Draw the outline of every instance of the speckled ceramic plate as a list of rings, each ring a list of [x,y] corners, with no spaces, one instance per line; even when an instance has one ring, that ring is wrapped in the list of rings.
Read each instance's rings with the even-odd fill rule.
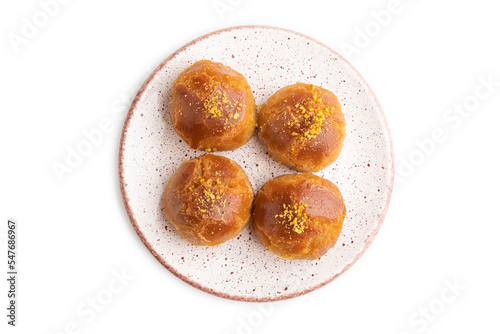
[[[243,26],[217,31],[199,38],[183,47],[167,58],[151,75],[137,94],[126,119],[121,139],[119,159],[119,175],[122,195],[129,218],[142,241],[155,257],[177,277],[197,288],[220,297],[249,301],[271,301],[295,297],[312,291],[328,283],[348,269],[366,250],[379,230],[388,206],[392,190],[394,170],[392,145],[388,127],[379,103],[370,88],[360,75],[345,59],[325,45],[301,34],[279,28],[256,26]],[[334,182],[341,189],[347,209],[347,214],[342,232],[335,247],[317,261],[295,261],[283,260],[265,250],[247,225],[237,238],[215,247],[196,247],[182,239],[172,227],[162,211],[162,195],[169,178],[184,160],[196,157],[203,152],[190,149],[175,132],[169,120],[168,102],[174,80],[183,69],[201,59],[207,59],[226,64],[244,75],[252,88],[257,104],[261,104],[274,92],[283,87],[300,81],[324,87],[334,92],[341,102],[347,125],[347,134],[344,147],[339,159],[332,165],[317,174]],[[235,160],[243,167],[256,191],[270,178],[295,171],[269,158],[262,143],[254,136],[245,146],[233,151],[216,153]]]

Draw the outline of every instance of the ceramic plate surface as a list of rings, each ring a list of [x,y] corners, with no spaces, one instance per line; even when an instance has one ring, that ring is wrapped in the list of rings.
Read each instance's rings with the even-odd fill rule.
[[[125,122],[120,145],[119,174],[122,195],[128,215],[140,238],[155,257],[176,276],[195,287],[221,297],[249,301],[271,301],[294,297],[314,290],[331,281],[350,267],[365,251],[379,230],[390,200],[394,173],[392,143],[386,121],[376,97],[358,72],[343,58],[323,44],[301,34],[278,28],[255,26],[245,26],[226,29],[206,35],[186,45],[166,59],[152,74],[140,90],[132,105]],[[284,260],[266,251],[248,226],[235,238],[217,247],[204,247],[194,246],[182,239],[169,223],[162,210],[162,195],[168,180],[184,159],[193,159],[204,152],[192,149],[176,134],[169,120],[169,99],[174,81],[181,71],[202,58],[226,64],[244,75],[252,88],[256,103],[260,105],[274,92],[283,87],[298,82],[310,83],[332,90],[341,102],[346,121],[347,134],[341,155],[335,163],[316,174],[334,182],[342,192],[348,213],[341,234],[335,247],[317,261],[296,261]],[[261,188],[268,179],[295,171],[269,158],[263,145],[255,135],[247,144],[236,150],[216,153],[234,160],[245,170],[255,191]]]

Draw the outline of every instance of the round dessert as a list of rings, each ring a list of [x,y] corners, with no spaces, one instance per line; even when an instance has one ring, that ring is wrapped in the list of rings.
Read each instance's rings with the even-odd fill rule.
[[[175,130],[184,141],[193,149],[202,149],[209,152],[219,150],[230,150],[235,149],[243,145],[253,136],[256,127],[257,113],[253,95],[250,87],[244,76],[232,69],[219,63],[215,63],[207,60],[201,60],[184,70],[174,82],[170,102],[170,120]]]
[[[170,179],[165,189],[163,201],[165,213],[173,226],[183,238],[196,245],[214,246],[235,237],[246,225],[250,219],[253,191],[246,174],[237,163],[227,158],[209,154],[190,160],[185,160],[179,168]]]
[[[295,260],[305,259],[314,260],[325,254],[328,250],[334,246],[341,231],[346,213],[346,209],[340,191],[332,182],[311,173],[284,175],[270,180],[259,190],[254,203],[252,220],[255,233],[267,250],[284,258]]]
[[[271,156],[280,162],[299,171],[308,172],[321,170],[334,162],[340,154],[346,132],[344,115],[341,110],[341,106],[337,98],[332,92],[317,86],[300,83],[282,88],[275,93],[260,107],[258,124],[260,137],[266,146]]]

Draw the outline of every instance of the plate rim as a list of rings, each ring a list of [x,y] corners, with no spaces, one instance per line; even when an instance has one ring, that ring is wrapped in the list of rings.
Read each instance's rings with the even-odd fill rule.
[[[175,276],[184,282],[204,292],[220,297],[232,300],[248,302],[272,302],[294,298],[314,291],[333,281],[353,266],[371,245],[380,230],[386,216],[390,203],[394,186],[395,171],[394,152],[394,148],[390,129],[385,115],[378,99],[369,85],[363,77],[351,63],[344,57],[327,45],[307,35],[288,29],[279,27],[263,25],[241,25],[221,29],[210,32],[199,37],[182,46],[171,54],[156,67],[141,86],[132,103],[125,119],[120,138],[118,157],[118,174],[120,187],[120,191],[127,215],[135,231],[145,246],[156,259],[160,263]],[[266,29],[282,31],[296,35],[307,39],[325,48],[348,65],[357,75],[367,88],[376,105],[387,132],[389,150],[389,154],[391,161],[391,168],[390,181],[383,209],[378,216],[378,221],[377,225],[371,234],[365,240],[363,249],[357,254],[349,264],[344,267],[341,271],[322,283],[303,290],[285,296],[263,297],[247,297],[216,291],[199,283],[194,281],[183,275],[165,261],[155,250],[149,242],[140,228],[129,204],[129,198],[125,188],[123,172],[124,168],[123,164],[124,154],[123,149],[131,119],[137,106],[149,84],[163,67],[170,61],[187,48],[204,39],[226,32],[240,29]]]

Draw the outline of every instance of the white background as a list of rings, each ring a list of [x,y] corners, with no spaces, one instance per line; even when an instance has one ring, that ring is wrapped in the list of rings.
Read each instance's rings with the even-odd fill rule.
[[[325,1],[206,0],[202,1],[66,1],[45,23],[39,1],[2,1],[0,7],[1,174],[0,193],[1,333],[298,333],[498,333],[500,228],[499,203],[500,49],[498,7],[492,0],[458,1],[402,0],[381,29],[372,13],[394,8],[389,0]],[[226,300],[202,292],[178,280],[152,257],[131,228],[120,197],[117,173],[117,153],[121,129],[130,101],[149,72],[171,53],[194,38],[221,28],[247,24],[272,25],[296,30],[321,41],[346,55],[369,83],[383,106],[394,138],[398,179],[387,218],[373,245],[354,266],[334,282],[310,294],[290,300],[263,305]],[[18,327],[6,326],[6,218],[15,218],[18,223],[19,245]],[[75,149],[85,137],[83,132],[95,129],[107,118],[113,127],[83,160],[59,180],[52,166],[54,162],[64,163],[69,147]],[[15,48],[11,41],[34,16],[44,25]],[[92,314],[88,301],[99,295],[109,297],[101,311]],[[488,93],[480,78],[498,82],[487,97],[474,98],[475,91]],[[113,279],[114,273],[124,271],[133,278],[124,285]],[[445,138],[432,146],[428,141],[438,128]],[[453,106],[465,103],[470,111],[459,117]],[[368,29],[371,36],[363,42],[360,31]],[[426,142],[426,156],[416,142]],[[346,51],[347,44],[356,48],[355,53]],[[449,290],[448,285],[459,284],[457,291]]]

